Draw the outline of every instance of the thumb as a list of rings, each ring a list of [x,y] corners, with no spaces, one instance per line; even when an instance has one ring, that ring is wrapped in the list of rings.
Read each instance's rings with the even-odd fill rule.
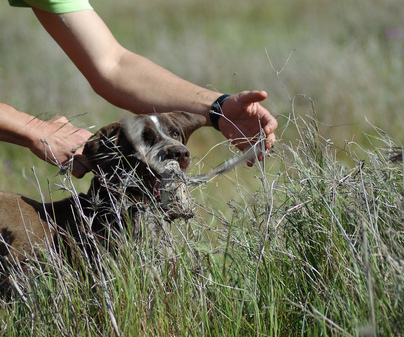
[[[257,91],[245,91],[240,93],[239,96],[239,100],[241,103],[248,104],[258,102],[260,102],[264,100],[268,97],[268,95],[266,91],[259,91],[255,90]]]

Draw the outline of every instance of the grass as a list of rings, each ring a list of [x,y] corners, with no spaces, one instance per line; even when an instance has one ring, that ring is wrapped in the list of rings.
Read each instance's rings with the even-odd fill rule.
[[[365,151],[352,142],[344,150],[354,164],[346,166],[336,159],[337,148],[319,133],[314,109],[305,119],[298,117],[290,121],[289,127],[295,127],[301,139],[295,144],[280,141],[270,158],[282,168],[275,177],[260,169],[256,176],[263,186],[253,194],[246,195],[240,188],[242,202],[231,202],[231,217],[225,217],[212,209],[212,222],[202,217],[174,223],[169,231],[170,253],[150,245],[147,239],[138,241],[128,233],[117,234],[115,241],[120,248],[113,254],[102,249],[94,266],[79,252],[73,266],[57,255],[47,255],[43,263],[33,261],[27,274],[13,272],[13,296],[0,300],[1,334],[8,336],[90,335],[205,336],[275,336],[322,335],[365,336],[388,335],[400,336],[404,334],[403,299],[404,276],[403,269],[404,249],[403,166],[390,161],[390,152],[396,144],[379,130],[378,146]]]
[[[348,336],[403,335],[403,166],[389,162],[389,150],[404,142],[402,130],[403,23],[403,6],[400,0],[372,1],[255,1],[229,3],[223,0],[199,2],[155,0],[134,4],[118,0],[112,9],[108,2],[93,4],[122,44],[193,82],[229,93],[254,88],[268,90],[270,97],[264,104],[278,117],[277,147],[263,165],[250,169],[240,166],[235,171],[193,191],[198,203],[198,218],[175,224],[171,243],[176,259],[158,253],[146,243],[138,244],[128,233],[116,238],[121,248],[116,254],[102,253],[96,270],[82,257],[73,267],[57,256],[46,256],[42,265],[33,260],[32,272],[27,275],[16,272],[12,286],[16,293],[0,302],[0,335],[10,336],[87,335],[120,335],[271,336]],[[33,18],[29,10],[13,9],[3,5],[0,15],[3,27],[0,31],[0,84],[1,100],[33,115],[66,114],[77,125],[86,127],[96,124],[96,128],[123,117],[124,112],[112,107],[94,94],[81,76]],[[0,168],[0,189],[22,193],[38,200],[38,189],[51,192],[56,198],[66,197],[69,193],[57,191],[53,184],[60,180],[56,169],[37,160],[25,150],[1,143]],[[233,155],[231,147],[212,130],[201,130],[192,137],[189,147],[196,158],[192,170],[200,172]],[[78,191],[86,191],[90,177],[72,182]],[[40,185],[29,170],[33,165]]]

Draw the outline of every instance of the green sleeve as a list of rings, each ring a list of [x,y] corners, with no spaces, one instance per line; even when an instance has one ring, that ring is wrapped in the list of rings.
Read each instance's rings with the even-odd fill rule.
[[[17,7],[34,7],[48,12],[55,13],[64,13],[83,10],[88,9],[92,9],[91,5],[90,5],[88,0],[9,0],[9,5]]]

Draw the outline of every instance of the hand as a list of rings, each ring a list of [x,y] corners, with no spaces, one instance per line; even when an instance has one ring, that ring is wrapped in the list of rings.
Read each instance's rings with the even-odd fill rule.
[[[232,139],[232,143],[236,145],[241,151],[245,151],[255,143],[260,135],[260,128],[264,130],[265,138],[264,144],[266,150],[270,149],[275,138],[274,131],[278,125],[277,120],[263,107],[259,103],[267,98],[267,93],[264,91],[245,91],[231,96],[224,101],[222,108],[224,117],[219,118],[219,128],[224,136],[229,139]],[[261,161],[266,153],[259,153],[257,157]],[[254,160],[251,160],[247,164],[252,167]]]
[[[65,117],[60,117],[45,122],[37,119],[31,122],[31,126],[36,137],[29,149],[41,159],[46,161],[54,165],[72,168],[72,173],[74,177],[81,178],[88,172],[92,169],[86,157],[82,154],[83,146],[86,142],[93,134],[87,130],[73,126]]]

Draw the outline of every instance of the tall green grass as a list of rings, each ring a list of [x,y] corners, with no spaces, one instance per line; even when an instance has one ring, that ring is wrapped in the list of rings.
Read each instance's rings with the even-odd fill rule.
[[[179,221],[166,228],[167,238],[159,245],[151,245],[146,236],[140,241],[128,232],[117,234],[114,240],[119,249],[111,253],[100,247],[95,262],[91,262],[79,251],[72,265],[55,254],[45,254],[44,262],[31,261],[28,273],[13,272],[11,278],[11,295],[0,300],[1,333],[5,336],[98,335],[193,336],[370,336],[383,335],[400,336],[404,334],[403,288],[404,284],[403,165],[390,162],[390,152],[396,144],[379,129],[379,136],[364,150],[354,143],[346,144],[345,153],[352,163],[349,167],[336,159],[337,148],[319,133],[314,107],[305,118],[293,116],[288,123],[300,136],[295,143],[284,141],[278,143],[269,160],[280,166],[279,173],[272,175],[262,168],[255,173],[262,186],[253,194],[247,194],[240,188],[242,202],[230,203],[231,215],[226,217],[212,209],[210,219],[199,217],[186,221]]]

